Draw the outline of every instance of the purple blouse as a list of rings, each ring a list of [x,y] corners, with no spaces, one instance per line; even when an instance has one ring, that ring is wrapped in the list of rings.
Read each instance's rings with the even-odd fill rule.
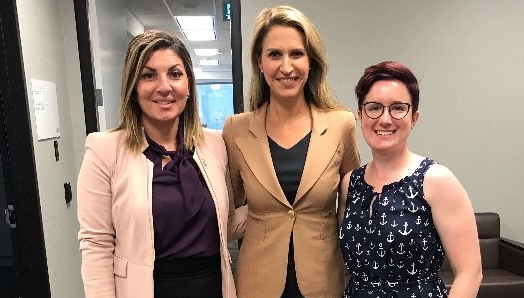
[[[213,256],[220,253],[220,243],[217,216],[214,202],[200,170],[193,158],[193,151],[186,151],[183,147],[183,133],[179,129],[176,151],[166,151],[165,148],[146,136],[149,145],[143,153],[154,164],[153,171],[152,200],[153,209],[154,241],[156,260],[168,260],[191,257]],[[162,159],[169,157],[172,159],[162,168]]]

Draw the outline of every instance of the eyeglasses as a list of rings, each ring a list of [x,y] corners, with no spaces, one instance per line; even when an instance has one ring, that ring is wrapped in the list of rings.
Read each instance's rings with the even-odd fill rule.
[[[380,118],[384,112],[384,108],[388,108],[390,116],[394,119],[399,120],[403,119],[408,113],[412,105],[407,103],[394,103],[388,106],[386,106],[379,102],[367,102],[361,105],[365,113],[369,118],[374,119]]]

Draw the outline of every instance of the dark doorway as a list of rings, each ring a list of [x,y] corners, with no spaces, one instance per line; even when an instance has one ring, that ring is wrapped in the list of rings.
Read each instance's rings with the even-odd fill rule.
[[[51,297],[44,242],[33,146],[30,120],[20,44],[15,0],[1,0],[0,5],[0,148],[1,173],[0,178],[2,182],[0,209],[2,214],[0,238],[2,245],[2,253],[6,253],[3,262],[8,265],[2,273],[2,284],[9,288],[9,292],[0,288],[1,298],[10,297],[3,293],[10,293],[18,298],[33,297],[38,298]],[[5,214],[9,217],[7,221]]]

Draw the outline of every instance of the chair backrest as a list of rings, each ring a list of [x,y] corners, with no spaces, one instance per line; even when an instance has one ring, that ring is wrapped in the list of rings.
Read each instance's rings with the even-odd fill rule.
[[[499,268],[499,254],[500,232],[500,219],[498,214],[493,212],[483,212],[481,213],[475,213],[476,221],[481,252],[482,266],[483,269],[494,269]],[[446,257],[440,271],[447,271],[451,270],[449,262]]]

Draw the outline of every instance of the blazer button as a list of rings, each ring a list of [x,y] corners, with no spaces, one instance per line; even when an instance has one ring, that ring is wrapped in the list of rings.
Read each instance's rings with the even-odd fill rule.
[[[295,211],[294,210],[290,210],[287,212],[289,217],[292,218],[296,217],[295,216]]]

